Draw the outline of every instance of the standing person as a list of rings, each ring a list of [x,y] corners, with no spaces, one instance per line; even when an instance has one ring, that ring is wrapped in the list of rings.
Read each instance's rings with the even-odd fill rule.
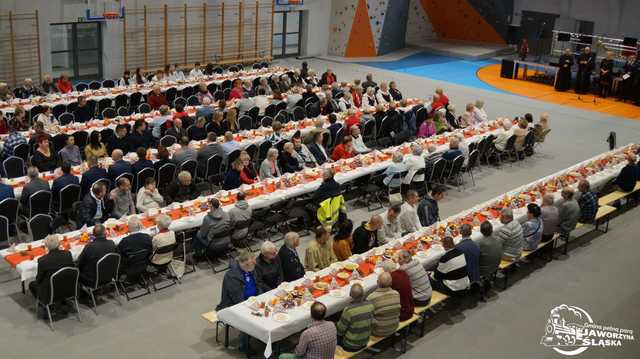
[[[365,301],[365,293],[361,284],[356,283],[351,286],[350,291],[350,296],[352,300],[351,304],[344,308],[336,326],[338,339],[338,343],[345,351],[356,352],[363,349],[368,343],[369,337],[371,333],[371,326],[373,319],[374,306],[371,302]]]
[[[438,265],[431,278],[431,285],[435,290],[448,295],[458,296],[464,294],[470,285],[467,270],[467,266],[465,256],[454,244],[453,238],[447,236],[442,241],[442,245],[446,252],[439,260]]]
[[[284,281],[291,282],[296,280],[304,276],[305,270],[301,262],[296,248],[300,245],[299,235],[295,232],[287,232],[284,237],[284,243],[279,250],[278,255],[280,260],[283,273],[283,277]]]
[[[584,94],[589,92],[591,83],[591,74],[594,68],[595,64],[595,54],[591,52],[591,47],[585,47],[581,53],[578,58],[578,69],[576,81],[576,93],[580,94]]]
[[[577,200],[578,204],[580,208],[580,212],[579,223],[590,223],[594,222],[597,213],[598,207],[598,198],[596,194],[590,190],[590,186],[589,182],[583,179],[578,183],[579,196]]]
[[[571,70],[574,63],[574,57],[572,53],[570,48],[566,48],[562,54],[559,59],[559,68],[556,79],[555,86],[556,91],[564,91],[568,90],[571,86],[572,71]]]
[[[613,78],[613,73],[614,63],[613,59],[614,55],[613,52],[609,51],[607,53],[607,57],[601,60],[599,72],[599,86],[600,84],[599,92],[601,97],[606,98],[610,94]]]
[[[637,59],[636,55],[634,54],[627,57],[627,61],[625,62],[621,76],[623,81],[622,81],[620,97],[623,102],[625,102],[628,100],[636,100],[639,91],[638,82],[640,79],[640,59]]]
[[[283,282],[283,273],[280,260],[278,257],[278,251],[275,245],[271,241],[266,241],[261,244],[260,253],[256,261],[255,270],[255,277],[258,288],[263,292],[266,292],[276,288]]]
[[[417,210],[417,214],[421,224],[423,227],[427,227],[439,221],[440,220],[439,213],[439,207],[438,202],[444,198],[444,194],[446,190],[446,186],[442,185],[436,185],[431,189],[431,193],[429,196],[428,192],[419,203]]]
[[[352,256],[352,250],[353,242],[352,238],[353,222],[347,218],[346,220],[341,222],[339,221],[336,225],[338,229],[337,233],[334,237],[333,249],[338,261],[343,261],[347,259]]]
[[[545,194],[542,199],[542,203],[540,219],[541,219],[543,225],[542,228],[542,234],[541,239],[542,243],[547,242],[553,238],[555,234],[558,230],[558,219],[559,215],[558,210],[554,205],[554,196],[551,194]]]
[[[293,354],[289,353],[282,354],[278,357],[281,359],[298,359],[302,358],[309,359],[333,359],[334,357],[337,344],[337,333],[336,328],[333,322],[324,320],[327,309],[325,305],[319,302],[314,302],[310,309],[311,317],[313,321],[302,333]]]
[[[305,255],[305,269],[308,271],[312,271],[316,272],[328,267],[333,263],[337,261],[337,259],[333,251],[333,244],[330,237],[330,233],[322,225],[315,228],[315,239],[306,250]]]
[[[525,61],[529,52],[529,47],[528,40],[525,38],[524,37],[521,41],[518,51],[518,54],[521,60],[521,61]]]
[[[527,206],[527,220],[522,226],[524,242],[523,250],[528,251],[536,250],[541,240],[544,228],[543,222],[540,218],[541,214],[541,208],[537,204],[533,203],[529,203]]]
[[[400,297],[399,293],[391,288],[392,284],[392,277],[389,273],[383,272],[377,277],[377,286],[376,290],[367,296],[367,300],[373,304],[374,308],[374,315],[372,327],[372,336],[385,337],[392,335],[396,330],[399,323],[401,308]]]
[[[379,246],[380,244],[378,236],[380,230],[383,229],[383,219],[378,215],[373,215],[368,222],[363,222],[354,232],[352,237],[354,244],[352,250],[353,254],[360,254],[364,253],[370,249]]]

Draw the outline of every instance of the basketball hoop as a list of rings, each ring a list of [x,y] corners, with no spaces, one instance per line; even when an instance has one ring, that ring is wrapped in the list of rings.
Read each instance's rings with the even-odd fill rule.
[[[114,20],[120,18],[120,14],[116,11],[106,11],[102,14],[105,20]]]

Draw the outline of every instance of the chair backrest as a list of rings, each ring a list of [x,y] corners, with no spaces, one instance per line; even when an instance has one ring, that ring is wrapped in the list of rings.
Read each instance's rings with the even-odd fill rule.
[[[416,128],[419,128],[421,124],[421,123],[425,121],[427,117],[427,112],[425,108],[424,107],[420,107],[416,112]]]
[[[196,178],[197,170],[197,162],[194,160],[187,160],[183,162],[180,165],[179,169],[176,174],[180,172],[185,171],[189,172],[194,179]]]
[[[406,169],[405,171],[397,172],[392,175],[392,181],[390,181],[388,187],[390,190],[394,189],[398,189],[401,187],[403,179],[407,175],[408,171]],[[398,186],[392,185],[394,182],[393,179],[398,180]]]
[[[74,203],[80,200],[81,190],[80,185],[73,184],[69,184],[62,188],[58,194],[58,205],[59,203],[58,213],[65,213],[71,210]]]
[[[172,88],[168,88],[165,92],[165,97],[168,103],[172,103],[177,96],[177,89],[174,87],[170,87]]]
[[[320,113],[320,111],[315,107],[313,103],[309,103],[305,105],[305,110],[307,117],[317,117]]]
[[[106,145],[107,145],[111,142],[112,136],[113,138],[115,134],[114,129],[110,128],[104,128],[104,129],[100,131],[100,141]]]
[[[38,214],[50,214],[51,210],[52,193],[50,191],[40,190],[31,195],[29,198],[29,212],[30,210],[29,219]]]
[[[72,134],[74,138],[75,141],[75,145],[82,149],[85,147],[88,141],[88,132],[84,131],[77,131]]]
[[[107,88],[111,88],[115,87],[115,81],[110,79],[105,79],[107,80],[102,81],[102,87]]]
[[[129,115],[129,111],[128,107],[124,106],[122,106],[118,108],[117,111],[118,116],[127,116]]]
[[[297,106],[293,108],[293,117],[295,121],[299,121],[304,119],[305,117],[305,112],[304,108]]]
[[[267,152],[272,146],[272,143],[269,141],[265,141],[260,144],[258,154],[258,159],[257,157],[258,163],[259,163],[266,158]]]
[[[142,187],[143,187],[145,183],[147,178],[155,178],[155,173],[156,175],[155,169],[150,167],[146,167],[141,170],[136,174],[135,187],[134,186],[136,193]]]
[[[106,107],[108,108],[103,109],[101,114],[103,119],[112,119],[116,117],[117,115],[117,113],[115,109],[111,107]]]
[[[179,104],[180,104],[184,107],[185,105],[186,107],[187,101],[185,98],[181,97],[177,97],[173,102],[173,106],[175,107]]]
[[[382,137],[382,135],[387,135],[380,130],[384,128],[385,128],[386,122],[389,121],[390,121],[389,116],[387,116],[385,115],[381,121],[380,124],[380,129],[377,130],[376,137],[377,139]]]
[[[207,181],[210,176],[214,176],[220,175],[221,171],[222,163],[223,159],[220,155],[214,154],[207,159],[206,167],[206,171],[204,175],[205,181],[206,179]]]
[[[477,166],[478,162],[478,160],[480,153],[478,149],[471,151],[468,158],[466,170],[468,171]]]
[[[224,98],[224,99],[228,101],[230,97],[231,88],[227,88],[223,90]]]
[[[193,94],[193,87],[187,86],[181,90],[181,92],[180,96],[186,99],[187,98]]]
[[[515,134],[508,138],[508,139],[505,146],[505,151],[511,151],[515,150],[515,141],[517,137]]]
[[[58,302],[68,298],[77,297],[77,293],[79,274],[79,269],[74,267],[63,267],[51,275],[49,279],[49,298],[38,298],[43,304],[48,305]]]
[[[425,178],[426,180],[426,168],[419,168],[416,172],[415,171],[411,180],[411,183],[419,183],[424,181]],[[423,181],[419,181],[415,180],[415,178],[421,176],[423,176]]]
[[[331,140],[331,136],[329,132],[327,131],[326,131],[322,133],[323,138],[322,143],[326,150],[327,148],[328,150]]]
[[[448,178],[452,178],[458,175],[458,174],[461,170],[464,163],[464,156],[460,156],[456,157],[452,162],[451,168],[449,174]]]
[[[244,115],[240,117],[238,121],[239,125],[239,128],[242,130],[250,130],[253,126],[253,120],[250,116]]]
[[[134,282],[141,274],[145,273],[148,262],[150,251],[146,249],[140,249],[134,251],[126,252],[122,253],[121,261],[123,268],[123,272],[126,273],[128,283],[129,282]]]
[[[2,162],[3,167],[3,171],[7,178],[11,178],[22,177],[26,175],[25,164],[24,160],[21,157],[11,156],[6,159]]]
[[[545,141],[546,136],[548,135],[551,130],[552,129],[548,128],[544,130],[543,130],[538,141],[539,142],[541,143]]]
[[[100,82],[96,81],[93,81],[89,83],[89,88],[93,90],[96,90],[101,88],[102,84]]]
[[[3,242],[7,242],[8,245],[10,237],[9,230],[9,224],[10,226],[9,220],[6,216],[0,215],[0,243]]]
[[[258,147],[254,144],[250,144],[245,150],[249,155],[252,159],[253,159],[258,150]]]
[[[131,173],[126,172],[121,174],[117,177],[116,176],[114,183],[113,182],[114,187],[117,187],[118,185],[118,181],[122,178],[127,178],[129,181],[130,185],[134,186],[134,175]]]
[[[213,93],[214,100],[217,101],[223,100],[225,97],[225,95],[223,91],[222,90],[218,90]]]
[[[18,214],[18,207],[19,203],[18,199],[14,198],[6,198],[0,202],[0,215],[4,216],[8,218],[10,223],[12,224],[16,223],[17,218]]]
[[[468,147],[468,151],[471,152],[478,148],[478,142],[472,142],[470,143],[469,143]]]
[[[160,255],[169,253],[173,253],[178,244],[179,243],[175,242],[174,243],[159,247],[154,250],[150,257],[151,258],[155,257],[156,255]],[[169,265],[170,261],[166,263]]]
[[[160,144],[165,147],[167,148],[174,145],[177,141],[177,140],[174,136],[170,135],[164,135],[160,140]]]
[[[429,182],[439,181],[443,177],[446,166],[446,160],[439,158],[433,165],[430,176],[429,177]]]
[[[278,112],[274,120],[277,121],[278,121],[283,124],[289,122],[289,114],[284,110],[282,110]]]
[[[535,135],[533,131],[529,131],[525,136],[524,143],[524,148],[530,149],[531,147],[532,149],[535,143]]]
[[[52,233],[52,226],[53,220],[51,216],[47,214],[37,214],[29,220],[28,224],[28,228],[33,240],[35,241],[40,240],[44,238],[48,235]]]
[[[228,168],[230,168],[231,164],[240,156],[241,151],[238,149],[235,150],[228,154],[227,159]]]
[[[232,85],[232,80],[228,79],[226,80],[225,80],[221,83],[221,87],[223,90],[226,89],[230,89]]]
[[[125,94],[120,94],[116,96],[115,101],[115,107],[117,108],[125,106],[127,106],[129,99],[129,97]]]
[[[276,113],[276,105],[272,103],[265,108],[264,114],[265,116],[274,117]]]
[[[78,91],[84,91],[88,89],[89,87],[89,85],[85,83],[81,82],[75,85],[75,90]]]
[[[364,142],[372,141],[375,139],[376,125],[375,121],[374,119],[370,119],[365,122],[363,126],[362,136]]]
[[[28,144],[26,143],[21,143],[14,148],[14,153],[13,155],[22,159],[23,159],[24,163],[27,163],[29,155],[30,149]]]
[[[342,143],[345,133],[345,128],[343,125],[336,133],[335,139],[334,137],[332,140],[332,146],[334,147],[339,144]]]
[[[66,144],[67,135],[62,133],[60,133],[53,136],[53,146],[54,152],[58,153]]]
[[[273,120],[271,117],[267,116],[266,116],[261,119],[261,126],[266,128],[267,127],[271,127],[273,122]]]
[[[57,104],[59,105],[55,105],[52,109],[52,115],[57,119],[59,119],[60,115],[65,112],[67,111],[67,105],[65,104]]]
[[[187,98],[187,104],[190,106],[196,106],[200,104],[200,102],[198,98],[194,95],[192,95]]]
[[[112,99],[110,98],[102,98],[104,99],[100,99],[98,103],[98,112],[101,113],[102,113],[103,110],[112,106]]]
[[[109,253],[100,258],[96,263],[96,281],[93,289],[96,289],[100,286],[114,281],[118,279],[118,276],[121,258],[119,254],[115,253]]]
[[[58,120],[61,126],[64,126],[74,122],[75,118],[74,114],[73,113],[65,112],[66,113],[62,113],[59,117]]]
[[[151,112],[152,109],[150,105],[146,103],[141,103],[138,107],[138,112],[143,113],[147,113]]]
[[[212,82],[207,85],[208,92],[209,91],[211,94],[216,93],[214,92],[218,90],[218,85],[216,83]]]

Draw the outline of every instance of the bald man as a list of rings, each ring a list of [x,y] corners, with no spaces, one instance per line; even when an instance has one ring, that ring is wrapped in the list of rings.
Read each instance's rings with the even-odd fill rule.
[[[380,245],[378,234],[379,231],[383,229],[383,225],[384,223],[382,219],[379,215],[373,215],[368,222],[363,222],[354,232],[352,237],[354,244],[352,251],[353,254],[361,254],[372,248]]]
[[[133,173],[132,170],[131,164],[123,159],[123,151],[120,149],[116,149],[112,152],[112,156],[113,164],[109,167],[108,174],[111,182],[115,184],[117,178],[121,175],[125,173]]]
[[[374,305],[372,332],[371,335],[379,337],[386,337],[392,335],[396,330],[399,323],[401,308],[400,297],[399,293],[391,288],[392,284],[392,278],[390,273],[384,272],[379,275],[377,280],[378,288],[366,298]]]
[[[337,326],[338,343],[344,350],[353,352],[361,350],[367,345],[371,331],[371,326],[373,319],[374,306],[370,301],[365,301],[364,290],[361,284],[353,284],[350,290],[350,296],[352,300],[351,304],[344,308]]]

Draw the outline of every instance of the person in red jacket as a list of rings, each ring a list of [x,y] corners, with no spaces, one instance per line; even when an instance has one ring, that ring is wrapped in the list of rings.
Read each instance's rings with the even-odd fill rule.
[[[361,124],[360,123],[361,116],[355,110],[351,109],[350,109],[348,113],[348,116],[345,121],[345,125],[348,131],[349,130],[350,130],[352,126],[357,125]]]
[[[436,94],[438,94],[440,101],[445,107],[448,106],[449,102],[448,96],[445,95],[442,88],[437,88],[435,91]]]
[[[351,136],[345,136],[341,144],[336,145],[332,153],[332,159],[335,161],[342,159],[347,159],[353,157],[355,154],[353,149],[353,145]]]
[[[66,75],[62,74],[64,75],[61,75],[56,83],[56,87],[57,87],[59,92],[64,93],[68,93],[72,91],[73,90],[73,86]]]
[[[229,97],[230,100],[236,99],[240,99],[244,97],[244,90],[242,86],[242,81],[239,79],[235,79],[233,83],[233,86],[230,92]]]
[[[321,79],[321,84],[323,85],[327,85],[331,86],[333,83],[337,81],[337,77],[333,71],[331,70],[333,69],[328,68],[326,72],[322,74]]]
[[[412,290],[411,282],[409,277],[405,271],[399,269],[396,263],[390,260],[386,260],[383,264],[384,271],[390,274],[392,278],[392,284],[391,288],[395,290],[399,293],[400,297],[401,310],[399,320],[404,321],[410,319],[413,315],[415,307]]]
[[[353,102],[356,108],[361,108],[362,104],[362,91],[363,93],[362,87],[358,86],[355,86],[351,88],[352,99]]]
[[[161,107],[159,106],[167,105],[168,107],[168,103],[165,96],[161,91],[161,89],[159,85],[154,85],[152,89],[152,91],[148,96],[147,102],[151,107],[152,109],[157,110]]]

